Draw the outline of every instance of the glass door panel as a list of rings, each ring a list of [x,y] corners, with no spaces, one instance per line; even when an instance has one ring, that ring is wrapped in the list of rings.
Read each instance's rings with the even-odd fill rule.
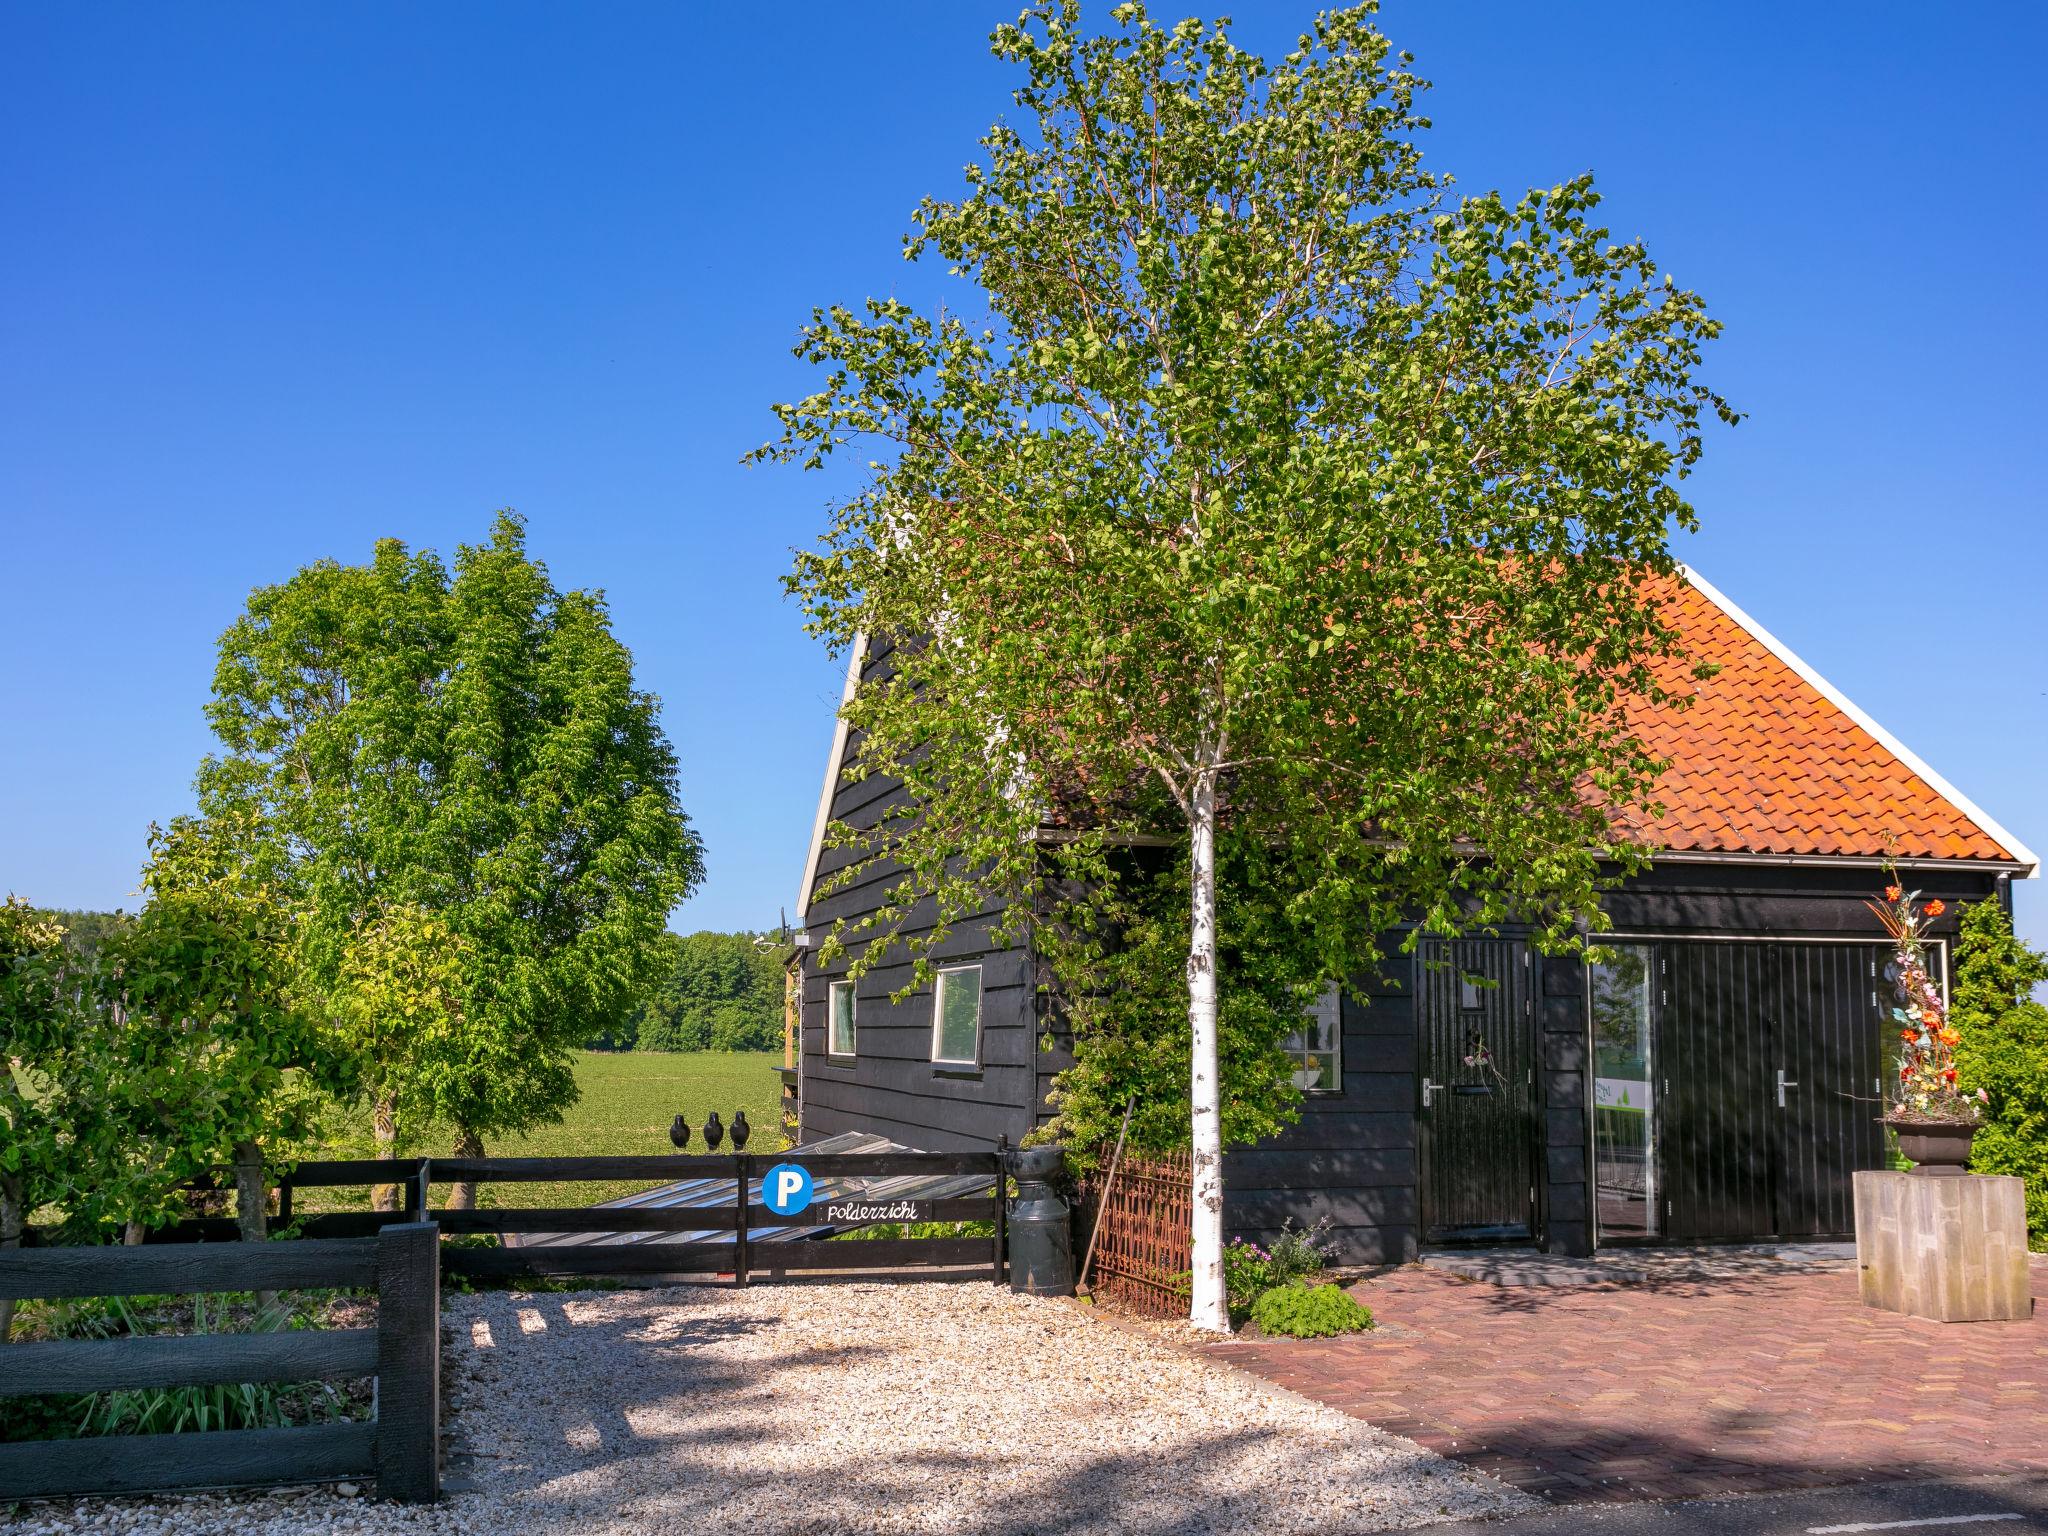
[[[1594,1056],[1594,1141],[1598,1231],[1602,1238],[1654,1236],[1660,1231],[1651,1009],[1652,951],[1647,945],[1609,945],[1611,959],[1591,969],[1591,997]]]

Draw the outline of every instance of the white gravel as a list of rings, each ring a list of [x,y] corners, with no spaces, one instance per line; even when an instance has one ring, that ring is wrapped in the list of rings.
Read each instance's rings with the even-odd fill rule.
[[[334,1532],[556,1533],[928,1533],[1340,1533],[1529,1509],[1537,1501],[1337,1412],[1092,1316],[1074,1303],[1023,1298],[972,1283],[718,1288],[449,1297],[443,1314],[453,1398],[450,1476],[470,1486],[432,1509],[410,1510],[322,1490],[286,1496],[91,1501],[33,1508],[15,1522],[23,1536],[91,1531],[137,1536]]]

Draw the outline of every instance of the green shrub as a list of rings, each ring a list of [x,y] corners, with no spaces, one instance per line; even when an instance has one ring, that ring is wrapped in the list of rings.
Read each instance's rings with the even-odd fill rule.
[[[0,1399],[0,1441],[10,1441],[269,1428],[338,1422],[369,1417],[368,1388],[354,1393],[328,1382],[160,1387]],[[26,1338],[40,1341],[99,1340],[129,1336],[274,1332],[321,1324],[317,1309],[303,1299],[290,1310],[256,1310],[248,1293],[232,1293],[209,1299],[144,1296],[43,1304],[24,1316]]]
[[[1224,1278],[1228,1310],[1233,1324],[1241,1324],[1248,1316],[1257,1298],[1276,1283],[1272,1273],[1272,1256],[1264,1250],[1243,1238],[1234,1238],[1226,1245],[1223,1255]]]
[[[1241,1325],[1249,1316],[1257,1299],[1271,1289],[1314,1279],[1325,1271],[1333,1251],[1323,1239],[1331,1223],[1326,1216],[1307,1228],[1296,1228],[1289,1217],[1269,1250],[1242,1238],[1233,1239],[1225,1248],[1223,1258],[1226,1294],[1232,1325]]]
[[[1252,1309],[1252,1318],[1263,1334],[1304,1338],[1327,1337],[1364,1330],[1373,1327],[1372,1312],[1334,1284],[1311,1286],[1296,1284],[1276,1288],[1259,1297]]]
[[[1962,913],[1951,1018],[1961,1037],[1955,1053],[1961,1088],[1967,1093],[1983,1090],[1988,1101],[1972,1145],[1971,1170],[1978,1173],[2015,1175],[2024,1178],[2030,1242],[2037,1248],[2048,1245],[2048,1008],[2030,998],[2034,987],[2048,978],[2048,958],[2024,945],[2015,936],[1999,901],[1975,903]]]

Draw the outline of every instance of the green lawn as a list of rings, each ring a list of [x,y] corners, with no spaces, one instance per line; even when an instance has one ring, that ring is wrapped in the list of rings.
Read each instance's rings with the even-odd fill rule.
[[[712,1110],[728,1125],[736,1109],[744,1109],[753,1131],[749,1152],[772,1152],[783,1146],[779,1130],[779,1052],[703,1052],[578,1052],[576,1072],[582,1096],[559,1123],[522,1136],[486,1141],[486,1155],[503,1157],[647,1155],[672,1153],[667,1130],[676,1113],[684,1113],[695,1132],[688,1152],[705,1153],[701,1126]],[[512,1183],[480,1186],[479,1203],[487,1205],[545,1206],[590,1204],[646,1187],[646,1180],[605,1183]],[[365,1208],[368,1190],[306,1191],[295,1202],[299,1210]],[[366,1122],[335,1137],[323,1151],[329,1157],[370,1157],[375,1149]],[[422,1148],[430,1155],[449,1151],[445,1138]],[[446,1200],[446,1189],[437,1185],[432,1197],[436,1205]]]

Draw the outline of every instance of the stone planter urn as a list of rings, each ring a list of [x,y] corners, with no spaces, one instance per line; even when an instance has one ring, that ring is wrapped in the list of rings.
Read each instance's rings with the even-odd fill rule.
[[[1887,1116],[1884,1123],[1896,1133],[1901,1154],[1914,1164],[1913,1174],[1926,1177],[1958,1177],[1966,1174],[1975,1125],[1969,1122],[1926,1122]]]

